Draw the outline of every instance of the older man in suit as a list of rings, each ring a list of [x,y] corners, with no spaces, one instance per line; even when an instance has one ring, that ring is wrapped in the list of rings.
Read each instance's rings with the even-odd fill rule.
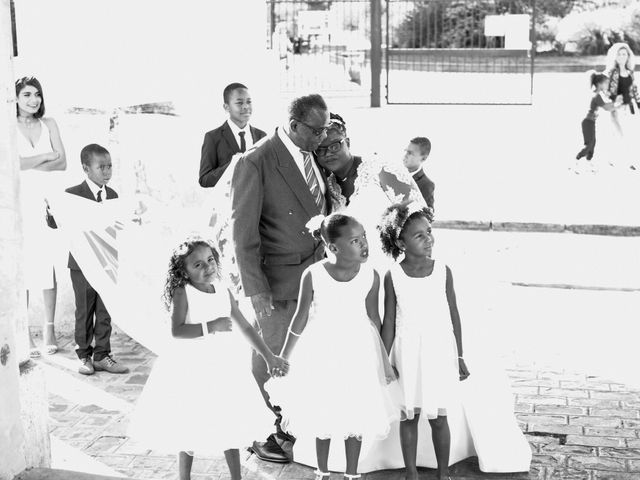
[[[230,117],[221,126],[206,133],[204,139],[201,152],[201,160],[199,174],[199,184],[203,187],[214,187],[218,182],[228,166],[233,155],[239,152],[244,152],[249,149],[262,138],[266,136],[265,132],[249,124],[252,111],[252,101],[247,87],[239,83],[230,83],[223,91],[224,108]]]
[[[314,94],[294,99],[288,108],[288,121],[241,158],[234,171],[231,190],[232,206],[232,232],[235,244],[235,252],[244,294],[249,297],[254,308],[258,325],[267,344],[275,353],[279,353],[284,343],[287,330],[296,308],[301,275],[305,268],[324,257],[324,247],[308,231],[306,225],[310,218],[319,214],[327,214],[330,207],[326,178],[311,154],[326,137],[326,130],[329,124],[329,113],[326,103],[320,95]],[[279,430],[263,443],[254,442],[253,450],[260,459],[285,463],[289,459],[280,447],[288,440],[276,421]],[[278,408],[271,405],[263,386],[269,376],[262,358],[254,354],[253,371],[267,404],[279,418]]]

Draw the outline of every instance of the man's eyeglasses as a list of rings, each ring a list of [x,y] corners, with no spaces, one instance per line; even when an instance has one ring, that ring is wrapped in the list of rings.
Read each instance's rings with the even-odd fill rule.
[[[325,126],[317,128],[310,125],[298,119],[293,119],[302,124],[312,131],[313,134],[318,137],[322,135],[326,132],[329,127],[330,126]]]
[[[320,146],[315,150],[315,154],[319,157],[323,157],[327,155],[328,152],[333,153],[337,153],[342,148],[342,144],[345,142],[346,138],[342,138],[342,139],[329,145],[325,146]]]

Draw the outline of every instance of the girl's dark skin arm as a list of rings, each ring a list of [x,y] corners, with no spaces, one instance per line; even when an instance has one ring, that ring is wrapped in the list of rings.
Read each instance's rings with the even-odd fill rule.
[[[171,331],[174,338],[187,339],[197,338],[203,336],[204,334],[201,324],[185,324],[188,308],[187,298],[184,288],[179,287],[174,291],[172,313],[171,317],[172,323]],[[232,327],[231,319],[228,317],[221,317],[207,322],[208,333],[230,331]]]
[[[464,361],[463,356],[462,335],[460,319],[453,282],[452,273],[448,265],[446,268],[446,295],[449,307],[453,328],[455,338],[459,357],[458,359],[460,380],[466,379],[470,374]]]
[[[378,332],[380,332],[381,326],[381,321],[379,313],[379,308],[378,304],[380,283],[380,278],[378,272],[374,270],[374,281],[372,287],[367,296],[365,302],[367,313],[369,318],[372,322]]]
[[[391,272],[388,271],[385,275],[384,282],[384,303],[385,309],[381,335],[387,354],[389,354],[395,338],[396,308],[396,297],[391,276]]]
[[[267,364],[268,370],[271,374],[274,368],[279,369],[282,375],[286,374],[288,370],[288,364],[281,357],[276,357],[266,344],[262,338],[246,319],[238,307],[237,303],[230,291],[228,291],[231,304],[231,317],[239,327],[241,331],[247,339],[249,343],[264,359]]]
[[[300,286],[297,307],[295,312],[287,334],[286,340],[280,355],[286,360],[288,360],[298,340],[298,338],[303,332],[307,324],[309,311],[313,297],[313,289],[311,273],[307,270],[303,275]],[[291,334],[292,330],[295,334]]]

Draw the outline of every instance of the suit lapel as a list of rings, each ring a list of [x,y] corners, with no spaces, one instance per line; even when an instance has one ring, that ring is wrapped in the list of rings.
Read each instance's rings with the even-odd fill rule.
[[[308,186],[305,180],[291,155],[276,133],[274,137],[274,150],[278,159],[278,163],[277,168],[285,181],[296,196],[306,211],[311,216],[318,215],[320,212],[312,196]]]
[[[313,160],[320,173],[321,179],[325,187],[325,198],[327,215],[332,213],[331,208],[331,195],[329,189],[327,177],[326,173],[322,167],[318,164],[314,154],[312,156]]]
[[[258,137],[258,133],[256,129],[254,127],[250,126],[250,130],[252,138],[254,144],[258,142],[261,139],[259,138]]]
[[[237,143],[236,139],[227,122],[225,122],[221,128],[221,132],[223,137],[231,149],[234,154],[240,151],[240,147]]]
[[[87,199],[91,200],[96,201],[96,200],[87,182],[87,180],[83,181],[81,185],[82,185],[82,194],[81,196]]]

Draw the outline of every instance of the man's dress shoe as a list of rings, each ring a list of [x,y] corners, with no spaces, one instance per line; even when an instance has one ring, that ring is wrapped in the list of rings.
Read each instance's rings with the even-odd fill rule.
[[[254,442],[251,449],[258,458],[264,461],[279,463],[288,463],[293,460],[289,455],[291,455],[292,442],[289,440],[276,434],[271,434],[265,442]],[[290,453],[288,456],[281,446],[281,445],[288,449]],[[287,448],[286,442],[290,442]]]

